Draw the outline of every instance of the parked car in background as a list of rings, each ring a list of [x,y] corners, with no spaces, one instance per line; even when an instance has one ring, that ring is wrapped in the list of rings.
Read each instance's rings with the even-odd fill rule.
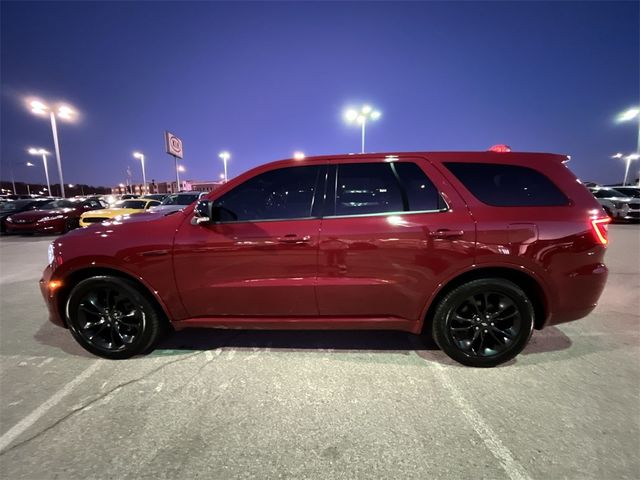
[[[180,192],[182,193],[171,194],[164,199],[159,206],[155,206],[149,209],[150,212],[158,212],[169,213],[169,212],[181,210],[195,202],[205,195],[205,192]]]
[[[594,309],[606,283],[607,269],[604,263],[609,219],[595,199],[564,164],[566,155],[500,152],[496,151],[340,155],[273,162],[242,174],[188,207],[201,193],[170,195],[166,207],[177,205],[185,209],[170,215],[142,214],[95,228],[76,230],[52,243],[40,286],[53,322],[66,327],[84,349],[106,358],[125,358],[151,351],[171,325],[176,329],[191,327],[292,329],[362,329],[399,330],[429,336],[453,359],[469,366],[488,367],[506,362],[523,350],[534,330],[582,318]]]
[[[589,190],[602,206],[606,213],[611,217],[613,221],[620,222],[633,222],[640,221],[640,198],[633,198],[627,194],[623,193],[616,189],[609,187],[590,187]]]
[[[51,201],[44,209],[26,211],[10,215],[5,219],[6,233],[64,233],[78,227],[81,214],[88,211],[107,207],[107,204],[99,200],[86,200],[82,201],[74,200],[61,199]]]
[[[92,224],[107,221],[118,216],[130,215],[142,212],[153,206],[160,205],[159,201],[152,199],[141,198],[137,199],[122,200],[109,208],[105,209],[92,210],[82,214],[80,218],[80,227],[86,227]]]
[[[632,198],[640,198],[640,186],[621,186],[617,185],[611,187],[614,188],[614,189]]]
[[[166,198],[167,198],[169,194],[149,194],[144,196],[144,198],[145,198],[157,200],[160,202],[161,202]]]
[[[53,200],[49,199],[24,199],[20,200],[14,200],[3,203],[0,207],[0,233],[5,233],[5,222],[7,217],[22,212],[46,208]]]

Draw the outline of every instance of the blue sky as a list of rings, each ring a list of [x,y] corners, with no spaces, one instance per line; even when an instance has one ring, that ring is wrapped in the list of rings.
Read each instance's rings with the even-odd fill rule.
[[[496,143],[507,143],[517,150],[571,153],[571,167],[583,180],[618,182],[624,173],[622,162],[608,158],[614,153],[635,150],[638,125],[614,123],[616,113],[640,102],[639,4],[635,2],[437,2],[269,3],[141,2],[136,3],[6,2],[1,3],[1,158],[3,180],[11,162],[15,162],[16,179],[43,183],[43,169],[21,167],[29,158],[24,149],[31,144],[53,150],[49,123],[28,113],[22,100],[29,95],[72,103],[82,114],[78,123],[59,125],[66,182],[112,185],[124,181],[128,164],[139,182],[142,170],[130,153],[139,149],[147,155],[147,179],[173,179],[173,159],[164,153],[163,131],[169,129],[184,140],[186,178],[215,180],[223,168],[216,154],[223,149],[231,151],[231,177],[255,165],[290,156],[297,149],[309,155],[359,151],[359,130],[342,122],[343,107],[368,101],[380,109],[384,116],[368,129],[367,150],[483,150]]]

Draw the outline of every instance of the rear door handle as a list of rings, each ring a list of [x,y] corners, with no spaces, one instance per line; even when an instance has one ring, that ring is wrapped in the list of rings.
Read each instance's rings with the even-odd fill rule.
[[[439,229],[440,230],[432,231],[428,235],[434,238],[449,238],[460,237],[464,235],[464,231],[462,230]]]
[[[311,236],[299,236],[296,234],[288,234],[282,237],[277,237],[276,241],[280,243],[293,244],[298,244],[309,243],[311,239]]]

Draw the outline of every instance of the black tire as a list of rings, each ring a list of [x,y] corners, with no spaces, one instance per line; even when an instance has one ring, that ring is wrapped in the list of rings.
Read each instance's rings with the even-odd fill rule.
[[[166,322],[154,303],[153,304],[134,282],[123,278],[111,276],[96,276],[81,281],[71,291],[66,304],[66,320],[72,335],[83,348],[96,355],[110,359],[124,359],[153,350],[166,330]]]
[[[437,344],[450,358],[464,365],[476,367],[491,367],[507,362],[519,354],[527,344],[532,334],[535,315],[533,305],[524,291],[511,281],[499,278],[488,278],[470,281],[456,288],[443,297],[436,309],[432,326],[433,337]]]
[[[79,225],[78,221],[73,218],[67,218],[65,221],[64,228],[62,232],[62,233],[66,233],[78,227]]]

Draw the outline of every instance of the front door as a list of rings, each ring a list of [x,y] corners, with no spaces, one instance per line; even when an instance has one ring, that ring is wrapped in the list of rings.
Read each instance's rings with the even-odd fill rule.
[[[181,297],[191,317],[235,316],[316,316],[318,312],[315,296],[315,286],[320,220],[311,216],[318,184],[325,180],[320,175],[321,166],[298,166],[270,170],[252,177],[215,200],[215,206],[223,212],[218,223],[194,225],[187,221],[183,223],[176,235],[174,253],[175,274]]]

